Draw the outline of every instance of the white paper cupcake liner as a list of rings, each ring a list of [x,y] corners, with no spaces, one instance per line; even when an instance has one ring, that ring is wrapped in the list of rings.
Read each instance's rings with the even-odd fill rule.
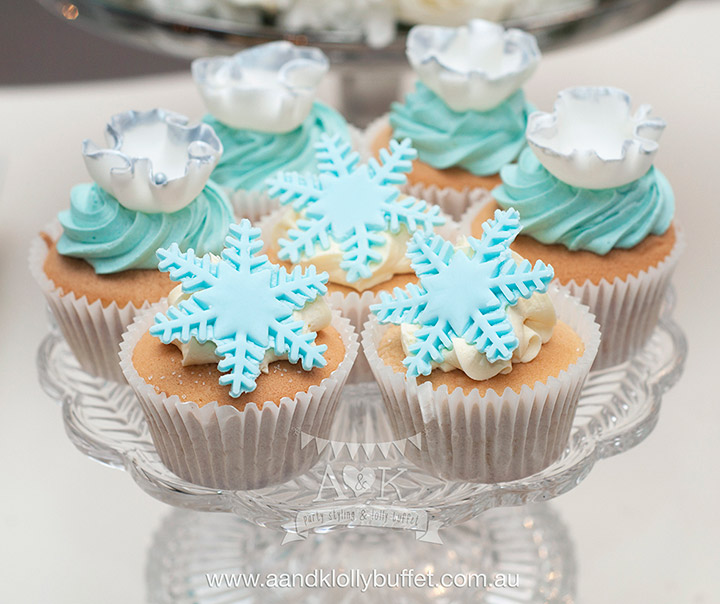
[[[448,187],[440,188],[435,185],[425,185],[421,183],[417,183],[413,185],[407,185],[403,188],[405,193],[419,199],[423,199],[429,203],[437,205],[442,209],[444,213],[450,216],[455,220],[459,220],[466,211],[472,204],[489,200],[491,197],[489,190],[482,188],[467,188],[461,191]]]
[[[150,303],[146,302],[139,308],[130,303],[121,308],[114,302],[105,308],[99,299],[90,304],[85,296],[78,298],[72,291],[64,295],[46,275],[43,268],[48,252],[46,242],[38,235],[32,240],[29,255],[29,269],[38,284],[63,335],[83,370],[95,376],[119,382],[125,381],[119,365],[118,355],[123,332],[141,310],[148,307]],[[56,242],[62,233],[62,226],[56,221],[42,229]]]
[[[236,220],[246,218],[255,223],[265,216],[277,210],[280,206],[279,201],[270,197],[266,191],[257,191],[241,190],[229,193],[234,213]]]
[[[247,218],[254,224],[264,217],[276,211],[280,206],[279,200],[270,197],[264,189],[259,191],[245,190],[234,191],[225,189],[231,201],[236,220]],[[361,149],[363,138],[363,134],[355,126],[349,125],[350,140],[353,148],[362,154]]]
[[[466,211],[472,204],[488,200],[490,196],[489,190],[481,187],[473,188],[467,187],[461,191],[450,187],[439,187],[433,184],[416,183],[412,184],[407,183],[402,188],[403,192],[418,199],[422,199],[441,208],[443,212],[454,220],[459,220]],[[370,123],[365,131],[362,148],[366,158],[372,156],[373,143],[377,138],[389,125],[389,118],[387,114]]]
[[[566,284],[555,282],[558,286],[566,289],[588,307],[596,317],[602,331],[602,341],[592,370],[600,370],[626,362],[644,347],[657,325],[664,300],[675,268],[684,248],[684,236],[680,227],[675,222],[676,242],[668,256],[657,265],[635,275],[629,275],[623,280],[617,276],[611,283],[604,279],[595,284],[588,280],[580,284],[573,280]],[[461,234],[470,235],[473,221],[488,201],[470,207],[460,221],[459,229]]]
[[[684,248],[684,236],[680,228],[675,224],[676,241],[669,255],[658,265],[639,272],[638,276],[628,275],[624,281],[617,276],[611,283],[604,279],[598,284],[587,281],[579,285],[573,279],[565,287],[591,309],[601,327],[602,342],[592,370],[600,370],[626,362],[645,346],[657,325],[673,273]]]
[[[389,326],[380,324],[374,315],[369,319],[361,336],[364,353],[381,390],[395,438],[404,438],[419,433],[423,434],[421,448],[407,445],[404,456],[434,475],[449,480],[491,483],[520,479],[540,471],[558,459],[567,445],[579,396],[599,346],[600,332],[592,314],[565,291],[553,287],[550,292],[559,320],[570,326],[582,339],[585,349],[581,357],[556,377],[549,377],[546,383],[536,382],[533,387],[523,385],[519,394],[507,387],[501,394],[491,390],[481,397],[477,389],[466,396],[460,387],[451,392],[446,385],[434,390],[431,383],[418,384],[416,379],[401,372],[394,372],[378,355],[377,347]]]
[[[381,302],[379,295],[369,291],[364,292],[353,292],[346,294],[339,292],[333,292],[326,296],[326,300],[331,308],[339,312],[342,316],[347,318],[350,322],[359,332],[368,317],[370,305]],[[369,382],[373,380],[373,375],[364,355],[360,354],[356,360],[347,383]]]
[[[345,357],[328,378],[292,398],[284,397],[279,403],[265,402],[260,410],[255,403],[249,403],[242,412],[229,405],[219,405],[215,402],[199,407],[195,402],[183,401],[176,395],[158,393],[140,377],[132,362],[136,344],[154,322],[155,313],[167,310],[167,302],[160,302],[138,316],[124,335],[120,355],[120,364],[127,380],[137,396],[148,422],[152,438],[162,462],[173,472],[189,482],[212,488],[238,490],[254,489],[281,483],[303,473],[313,466],[320,457],[316,446],[302,446],[302,433],[327,439],[341,392],[358,353],[358,336],[348,320],[333,312],[332,325],[339,333],[345,347]]]

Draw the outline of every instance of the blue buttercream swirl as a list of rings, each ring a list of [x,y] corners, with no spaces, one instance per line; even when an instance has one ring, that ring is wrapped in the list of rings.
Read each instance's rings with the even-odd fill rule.
[[[199,256],[210,252],[219,253],[223,248],[225,238],[232,220],[232,212],[229,200],[218,184],[208,181],[200,195],[184,208],[173,213],[144,213],[125,208],[112,196],[96,184],[78,184],[71,190],[71,209],[60,212],[58,217],[64,231],[57,243],[57,250],[62,255],[82,258],[92,265],[97,274],[114,273],[130,269],[150,269],[157,268],[156,250],[176,241],[183,252],[192,247]]]
[[[507,166],[501,170],[502,183],[491,192],[499,206],[504,209],[512,207],[519,211],[523,233],[545,244],[559,243],[571,250],[587,250],[603,256],[615,248],[629,249],[638,244],[650,234],[661,235],[667,231],[674,216],[674,195],[670,185],[662,173],[653,167],[641,178],[617,188],[591,190],[569,186],[551,175],[541,164],[529,147],[521,155],[517,164]]]
[[[341,115],[326,105],[316,101],[309,115],[299,127],[289,133],[270,133],[235,129],[225,125],[210,115],[206,115],[202,120],[213,128],[223,144],[223,154],[211,177],[222,186],[233,191],[244,190],[264,190],[267,178],[279,171],[316,172],[315,145],[323,133],[332,136],[338,134],[346,141],[351,140],[347,123]]]
[[[517,91],[495,108],[484,112],[476,111],[456,112],[449,108],[442,99],[422,83],[418,81],[415,91],[406,95],[404,103],[393,103],[390,114],[390,122],[396,139],[410,138],[418,152],[419,159],[438,169],[461,167],[478,176],[486,176],[498,173],[503,166],[515,160],[525,145],[525,133],[528,115],[535,109],[526,102],[522,89]]]

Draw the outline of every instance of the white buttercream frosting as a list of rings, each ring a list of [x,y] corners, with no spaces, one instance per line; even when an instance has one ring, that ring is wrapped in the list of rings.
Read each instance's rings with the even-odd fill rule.
[[[510,360],[500,360],[490,363],[484,353],[461,338],[451,338],[452,348],[445,351],[442,363],[431,362],[433,368],[446,372],[459,369],[472,379],[478,381],[487,380],[499,374],[511,373],[513,363],[526,363],[532,361],[538,354],[543,344],[549,341],[557,320],[555,310],[549,294],[535,293],[528,299],[520,298],[516,304],[507,308],[507,314],[519,343]],[[417,340],[415,334],[421,325],[402,323],[401,328],[401,342],[405,356],[410,355],[409,349]],[[511,252],[516,263],[522,262],[523,258],[515,252]]]
[[[399,274],[412,273],[409,259],[406,255],[407,244],[412,236],[404,225],[400,225],[399,231],[395,233],[387,232],[383,234],[386,240],[385,245],[375,248],[381,256],[380,262],[373,262],[370,266],[372,273],[371,277],[352,282],[347,281],[347,272],[340,268],[343,252],[339,244],[331,238],[329,246],[326,250],[317,245],[315,253],[311,258],[303,257],[297,264],[304,267],[314,265],[319,272],[327,272],[329,276],[329,282],[346,286],[361,292],[389,280],[395,275]],[[285,237],[287,232],[291,229],[298,229],[297,221],[304,218],[303,214],[288,208],[274,228],[273,237],[275,241]]]
[[[293,312],[293,319],[303,323],[303,332],[316,332],[329,326],[331,322],[331,311],[323,297],[319,297],[308,303],[300,310]],[[220,359],[215,353],[216,345],[212,342],[201,343],[192,337],[188,343],[182,343],[178,340],[174,340],[173,344],[178,347],[182,354],[182,362],[183,366],[206,364],[216,364]],[[276,355],[273,349],[269,347],[260,365],[261,372],[268,373],[268,365],[276,361],[288,359],[287,354]],[[188,299],[191,294],[182,292],[182,285],[177,285],[168,296],[168,305],[173,306],[178,306],[180,302]]]

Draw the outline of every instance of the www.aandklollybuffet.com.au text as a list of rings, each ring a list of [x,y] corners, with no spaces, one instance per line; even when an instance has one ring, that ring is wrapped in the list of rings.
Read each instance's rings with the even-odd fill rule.
[[[335,569],[329,570],[318,569],[305,573],[214,573],[206,574],[207,583],[209,588],[242,589],[294,589],[303,588],[356,589],[364,593],[370,589],[403,588],[453,589],[458,588],[483,589],[520,589],[518,574],[500,573],[489,575],[482,573],[438,573],[432,570],[418,572],[413,569],[404,569],[400,572],[390,573],[353,569],[340,571]]]

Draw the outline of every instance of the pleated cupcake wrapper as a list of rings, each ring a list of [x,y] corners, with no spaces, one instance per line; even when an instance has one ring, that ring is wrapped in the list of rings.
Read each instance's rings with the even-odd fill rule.
[[[264,187],[262,190],[245,190],[243,189],[235,191],[226,189],[226,192],[230,198],[235,216],[237,220],[244,218],[248,219],[254,224],[264,217],[276,211],[280,206],[279,200],[271,198]],[[349,125],[351,143],[354,149],[360,150],[363,143],[363,134],[356,127]]]
[[[656,266],[648,268],[637,275],[628,275],[624,281],[616,277],[611,284],[604,279],[597,285],[589,281],[579,285],[573,281],[564,286],[591,309],[601,327],[602,341],[593,369],[600,370],[626,362],[641,350],[649,340],[658,323],[663,304],[670,286],[672,276],[685,245],[684,235],[676,223],[676,242],[668,256]]]
[[[330,293],[326,297],[329,306],[340,313],[343,317],[347,318],[350,322],[359,332],[367,319],[370,305],[381,302],[379,295],[369,291],[364,292],[353,292],[346,294],[339,292]],[[350,374],[348,382],[353,383],[372,381],[373,376],[364,354],[359,354]]]
[[[124,383],[125,379],[119,365],[118,355],[123,332],[139,312],[151,304],[147,301],[139,308],[130,303],[121,308],[115,301],[104,308],[100,299],[89,304],[86,296],[77,298],[74,292],[64,294],[46,275],[43,268],[48,252],[48,248],[44,240],[38,235],[32,240],[29,255],[29,266],[31,273],[38,284],[64,337],[83,370],[95,376],[114,381]],[[62,235],[62,226],[56,220],[42,230],[56,241]]]
[[[407,183],[400,188],[406,194],[439,206],[443,212],[454,220],[459,220],[471,205],[478,202],[487,201],[490,197],[490,192],[486,189],[481,187],[458,190],[451,187],[439,187],[434,184],[417,183],[411,184]],[[366,157],[372,156],[373,143],[377,138],[389,125],[389,116],[387,114],[370,123],[364,133],[363,152]]]
[[[328,437],[340,395],[357,355],[359,346],[357,334],[348,320],[333,312],[332,324],[340,334],[345,348],[345,356],[338,367],[328,378],[291,398],[285,396],[279,403],[265,402],[260,410],[255,403],[249,403],[242,412],[229,405],[219,405],[215,402],[200,407],[194,402],[157,392],[140,377],[132,362],[135,346],[153,323],[156,313],[167,310],[167,302],[159,302],[137,317],[124,335],[120,355],[120,364],[127,380],[137,396],[146,417],[152,438],[162,462],[175,474],[192,483],[212,488],[238,490],[255,489],[282,483],[309,470],[320,459],[316,446],[302,446],[302,434],[324,438]]]
[[[270,197],[265,190],[260,191],[242,190],[234,192],[228,192],[232,203],[234,213],[237,220],[244,218],[248,219],[254,224],[264,216],[272,213],[280,207],[279,201]]]
[[[490,193],[487,189],[481,188],[467,188],[461,191],[449,187],[441,188],[435,185],[425,185],[421,183],[417,183],[413,185],[405,185],[404,190],[407,194],[419,199],[423,199],[430,203],[437,205],[448,215],[458,221],[466,211],[468,207],[474,203],[483,202],[491,199]]]
[[[364,352],[381,391],[390,420],[394,438],[405,438],[421,433],[421,448],[408,445],[404,453],[409,460],[434,475],[444,479],[488,483],[516,480],[541,471],[558,459],[567,445],[578,399],[600,343],[600,332],[592,314],[565,291],[553,288],[550,292],[559,320],[569,325],[582,339],[585,349],[581,357],[556,377],[549,377],[546,383],[536,382],[532,388],[524,384],[518,393],[508,388],[500,394],[491,390],[482,396],[477,389],[466,395],[460,387],[451,392],[446,385],[434,390],[430,382],[418,384],[417,380],[387,366],[378,354],[377,347],[389,326],[380,324],[374,315],[369,319],[361,336]]]
[[[554,281],[559,287],[566,289],[588,307],[595,316],[602,333],[602,341],[592,370],[600,370],[626,362],[644,347],[657,325],[674,270],[685,246],[684,233],[675,222],[676,243],[666,258],[656,266],[640,271],[638,275],[628,275],[624,280],[617,277],[611,282],[603,279],[597,285],[588,280],[578,285],[573,279],[567,284]],[[473,221],[484,206],[484,202],[471,206],[461,220],[459,228],[462,234],[470,235]]]

